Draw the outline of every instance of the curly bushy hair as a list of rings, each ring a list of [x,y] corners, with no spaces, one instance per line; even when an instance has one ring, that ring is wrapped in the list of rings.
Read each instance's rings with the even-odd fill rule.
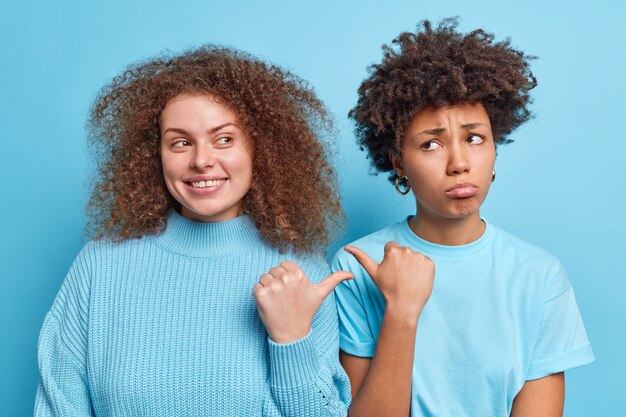
[[[235,111],[252,142],[253,158],[253,182],[243,201],[243,207],[268,242],[282,250],[290,248],[307,251],[319,250],[329,243],[332,229],[343,221],[334,173],[328,160],[326,136],[334,133],[331,119],[325,107],[305,81],[286,71],[240,51],[208,45],[178,55],[162,56],[129,67],[102,89],[92,109],[88,126],[92,148],[99,166],[98,175],[88,206],[88,234],[95,239],[106,237],[118,241],[160,232],[166,228],[167,213],[171,208],[180,209],[180,204],[169,194],[164,181],[160,157],[160,141],[159,118],[167,102],[181,94],[208,95],[216,98]]]
[[[367,148],[373,167],[380,172],[390,172],[389,179],[392,183],[397,177],[388,154],[399,153],[403,132],[415,114],[425,107],[433,106],[438,107],[463,102],[482,103],[489,116],[496,145],[512,142],[508,135],[532,116],[528,108],[530,101],[529,91],[536,86],[536,80],[529,68],[529,63],[534,57],[512,48],[508,39],[494,43],[494,35],[478,29],[466,34],[457,32],[458,18],[449,18],[444,20],[434,29],[428,19],[420,22],[415,33],[405,31],[392,41],[393,45],[384,45],[382,63],[369,66],[369,76],[360,84],[358,102],[348,115],[356,122],[355,132],[361,149]]]

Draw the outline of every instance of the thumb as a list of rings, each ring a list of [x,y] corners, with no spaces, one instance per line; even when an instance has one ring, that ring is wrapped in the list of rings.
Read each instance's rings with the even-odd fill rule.
[[[393,241],[390,241],[386,243],[384,247],[384,251],[385,255],[393,248],[399,248],[400,246],[397,242]]]
[[[379,265],[369,257],[366,252],[356,247],[348,245],[344,247],[344,250],[354,256],[356,260],[360,263],[368,274],[375,280],[376,275]]]
[[[342,282],[349,279],[353,279],[353,273],[346,271],[336,271],[320,282],[315,285],[316,290],[322,297],[322,299],[326,298],[334,289],[338,285]]]

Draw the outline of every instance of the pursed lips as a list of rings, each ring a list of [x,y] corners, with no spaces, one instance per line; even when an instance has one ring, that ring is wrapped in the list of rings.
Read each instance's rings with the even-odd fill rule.
[[[471,183],[467,182],[463,182],[455,185],[452,187],[446,190],[446,195],[455,198],[463,198],[470,197],[476,194],[478,187]]]

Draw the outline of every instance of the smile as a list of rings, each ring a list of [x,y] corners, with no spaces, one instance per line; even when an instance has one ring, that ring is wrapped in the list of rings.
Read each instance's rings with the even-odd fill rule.
[[[218,180],[213,180],[199,181],[187,182],[194,188],[203,188],[214,187],[222,184],[228,179],[216,179]]]

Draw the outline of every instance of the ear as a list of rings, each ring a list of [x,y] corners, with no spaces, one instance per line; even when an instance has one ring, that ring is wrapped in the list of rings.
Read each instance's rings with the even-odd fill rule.
[[[390,151],[388,155],[394,169],[399,177],[402,177],[404,174],[404,170],[401,152],[399,151],[394,150]]]

